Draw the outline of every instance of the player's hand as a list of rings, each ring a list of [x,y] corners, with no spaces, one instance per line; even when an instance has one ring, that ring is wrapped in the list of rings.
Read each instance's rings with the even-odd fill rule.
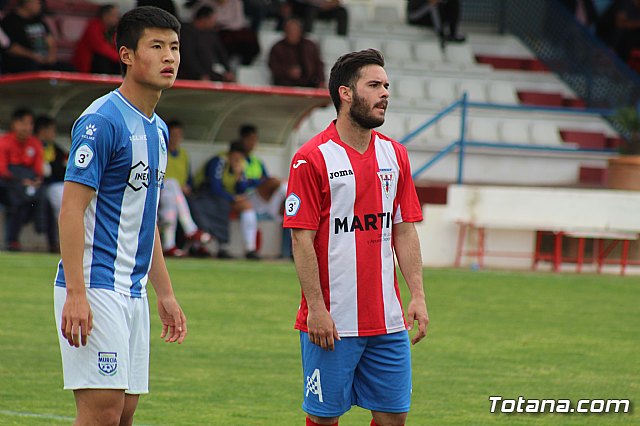
[[[165,339],[165,342],[173,342],[182,343],[187,335],[187,320],[180,306],[174,297],[168,297],[166,298],[159,298],[157,303],[159,315],[162,323],[162,332],[160,337]]]
[[[63,308],[61,322],[61,330],[63,337],[67,340],[70,345],[75,347],[86,346],[89,335],[90,336],[93,326],[93,315],[86,297],[86,293],[81,295],[73,296],[67,295]]]
[[[414,345],[422,340],[426,335],[429,319],[425,300],[419,298],[417,299],[412,299],[408,306],[407,315],[407,329],[412,331],[415,321],[418,321],[418,331],[410,342]]]
[[[307,324],[309,340],[323,349],[333,351],[335,346],[335,340],[341,340],[339,336],[334,322],[326,308],[321,311],[317,312],[308,311]]]

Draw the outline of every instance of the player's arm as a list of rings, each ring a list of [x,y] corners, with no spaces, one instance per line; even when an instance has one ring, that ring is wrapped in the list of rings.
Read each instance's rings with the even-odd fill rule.
[[[186,336],[187,332],[187,322],[184,314],[175,297],[170,279],[162,251],[160,236],[158,228],[156,226],[155,237],[151,266],[149,274],[149,278],[156,294],[158,310],[162,325],[162,332],[160,337],[165,339],[166,342],[175,342],[182,343]]]
[[[307,328],[310,341],[326,350],[334,350],[334,340],[340,340],[335,324],[326,307],[320,284],[318,263],[314,245],[316,231],[301,229],[292,229],[292,245],[295,264],[300,283],[308,306]]]
[[[62,335],[66,338],[71,346],[79,347],[81,343],[85,347],[89,335],[91,334],[93,317],[86,295],[83,261],[85,237],[84,218],[85,211],[95,193],[94,188],[67,180],[64,184],[64,189],[59,220],[60,246],[66,284],[66,298],[62,313],[61,324]]]
[[[407,311],[407,316],[408,330],[412,329],[415,321],[418,321],[418,331],[412,340],[412,344],[416,344],[425,337],[429,319],[426,305],[425,294],[423,285],[422,264],[421,254],[419,241],[416,229],[414,223],[408,222],[402,222],[393,225],[393,237],[396,254],[401,271],[406,281],[411,294],[411,299]]]

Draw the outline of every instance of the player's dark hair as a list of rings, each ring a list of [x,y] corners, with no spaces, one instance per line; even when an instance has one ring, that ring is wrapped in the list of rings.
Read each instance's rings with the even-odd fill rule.
[[[40,115],[35,119],[34,124],[34,133],[36,134],[41,130],[49,127],[55,125],[55,120],[51,117],[47,115]]]
[[[153,6],[144,6],[132,9],[123,15],[119,22],[116,32],[116,46],[118,50],[123,46],[134,51],[137,49],[139,41],[146,29],[151,28],[167,29],[172,30],[179,36],[181,26],[176,17],[161,9]],[[121,62],[121,66],[123,77],[126,73],[126,65]]]
[[[208,18],[213,15],[215,14],[215,9],[212,7],[208,5],[204,5],[197,9],[197,10],[194,16],[194,20],[198,20],[204,18]]]
[[[232,141],[229,148],[229,153],[238,152],[244,154],[245,154],[245,152],[244,145],[239,141]]]
[[[239,134],[241,138],[243,138],[249,135],[257,133],[257,127],[251,124],[243,124],[239,129]]]
[[[96,16],[100,18],[104,17],[106,15],[113,10],[116,6],[114,4],[108,3],[110,4],[105,4],[99,7]]]
[[[20,107],[16,109],[12,112],[11,119],[12,123],[13,121],[22,120],[24,117],[29,116],[33,117],[34,115],[33,111],[25,107]]]
[[[367,49],[356,52],[352,52],[339,57],[331,69],[328,88],[331,98],[337,112],[340,112],[341,104],[338,88],[341,86],[347,86],[354,91],[357,80],[360,78],[360,70],[367,65],[377,65],[384,67],[384,59],[382,55],[378,50],[372,49]]]

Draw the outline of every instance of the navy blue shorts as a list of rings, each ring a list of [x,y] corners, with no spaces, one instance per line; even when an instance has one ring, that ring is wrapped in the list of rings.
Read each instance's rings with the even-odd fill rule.
[[[403,413],[409,411],[411,398],[411,358],[408,331],[384,335],[365,337],[345,337],[335,343],[335,351],[326,351],[309,341],[308,333],[301,332],[300,336],[304,381],[304,400],[302,407],[306,413],[320,417],[337,417],[343,415],[354,405],[370,410],[391,413]]]

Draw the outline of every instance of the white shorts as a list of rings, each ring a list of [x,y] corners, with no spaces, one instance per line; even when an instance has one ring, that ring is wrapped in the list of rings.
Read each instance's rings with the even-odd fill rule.
[[[78,348],[69,345],[68,341],[62,336],[61,327],[62,310],[66,299],[66,288],[54,286],[54,302],[57,332],[62,356],[64,383],[64,389],[122,389],[131,394],[139,394],[148,393],[149,362],[149,309],[147,297],[133,298],[110,290],[94,288],[86,288],[87,298],[93,314],[93,328],[86,345]]]

